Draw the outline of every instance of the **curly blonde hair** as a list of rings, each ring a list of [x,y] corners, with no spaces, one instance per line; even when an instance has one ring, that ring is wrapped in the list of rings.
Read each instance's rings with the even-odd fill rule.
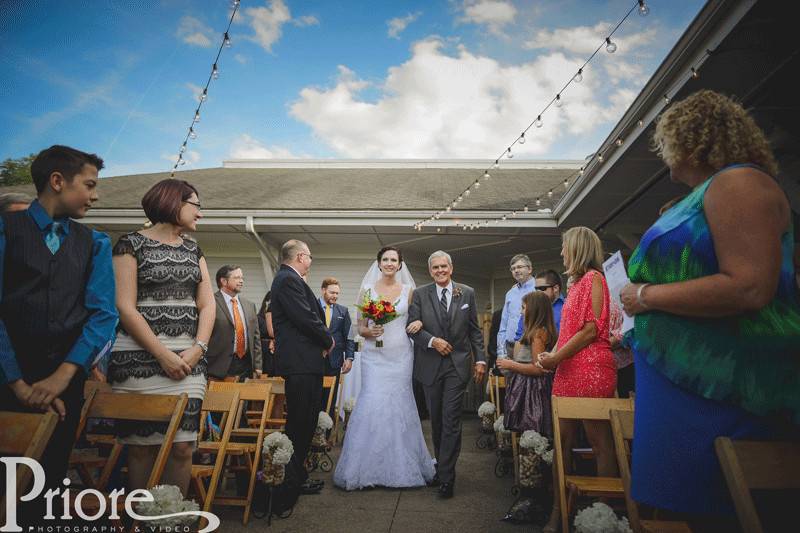
[[[771,149],[764,133],[742,106],[725,95],[709,90],[701,90],[670,106],[658,119],[653,139],[653,147],[669,167],[684,162],[696,166],[707,166],[716,171],[734,163],[749,163],[757,165],[773,176],[777,174],[778,167]]]

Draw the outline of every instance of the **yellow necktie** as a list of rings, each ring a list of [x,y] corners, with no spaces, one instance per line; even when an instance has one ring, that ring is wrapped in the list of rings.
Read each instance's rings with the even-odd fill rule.
[[[325,317],[326,323],[326,327],[330,327],[331,317],[331,308],[330,304],[326,304]]]

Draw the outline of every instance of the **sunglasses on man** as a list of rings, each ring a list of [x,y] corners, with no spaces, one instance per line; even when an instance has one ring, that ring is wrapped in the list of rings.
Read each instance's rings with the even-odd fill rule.
[[[553,287],[555,286],[553,285],[540,285],[542,286],[537,286],[534,288],[538,291],[544,291]]]

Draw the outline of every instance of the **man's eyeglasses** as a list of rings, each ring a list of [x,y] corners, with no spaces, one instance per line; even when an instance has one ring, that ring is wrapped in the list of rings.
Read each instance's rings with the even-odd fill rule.
[[[195,207],[199,210],[201,210],[201,204],[198,202],[194,202],[186,200],[183,202],[191,205]]]
[[[308,257],[309,259],[313,261],[313,256],[309,253],[303,252],[299,252],[298,255],[304,255]]]
[[[553,287],[555,285],[543,285],[541,286],[537,286],[534,288],[538,291],[544,291]]]

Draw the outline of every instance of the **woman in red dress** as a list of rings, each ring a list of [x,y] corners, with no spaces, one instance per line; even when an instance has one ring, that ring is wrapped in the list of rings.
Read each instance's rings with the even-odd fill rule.
[[[543,369],[556,369],[553,387],[553,396],[609,398],[613,396],[616,388],[617,371],[609,340],[610,317],[608,288],[602,272],[603,251],[599,237],[590,229],[585,227],[574,227],[565,232],[562,238],[562,255],[567,274],[572,282],[563,308],[561,326],[556,351],[540,354],[539,363]],[[596,457],[598,475],[604,477],[617,477],[618,473],[610,427],[607,421],[582,420],[583,426]],[[578,429],[576,420],[562,420],[560,424],[562,450],[572,450]],[[556,497],[552,516],[544,531],[557,531],[560,516]],[[565,471],[570,472],[569,457],[564,457]]]

